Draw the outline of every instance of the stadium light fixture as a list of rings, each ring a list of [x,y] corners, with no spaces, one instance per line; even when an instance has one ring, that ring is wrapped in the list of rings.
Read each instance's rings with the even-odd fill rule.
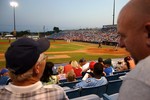
[[[11,1],[13,2],[10,2],[10,6],[14,7],[13,8],[13,12],[14,20],[14,26],[13,35],[16,36],[16,20],[15,15],[16,17],[15,12],[16,14],[15,9],[18,5],[19,4],[15,1]]]

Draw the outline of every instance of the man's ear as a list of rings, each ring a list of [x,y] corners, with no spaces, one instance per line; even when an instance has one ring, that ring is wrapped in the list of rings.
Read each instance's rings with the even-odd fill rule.
[[[147,45],[150,46],[150,22],[145,25],[147,40]]]
[[[38,64],[34,66],[34,70],[33,68],[35,74],[39,74],[40,70],[39,72],[39,68],[40,66]]]

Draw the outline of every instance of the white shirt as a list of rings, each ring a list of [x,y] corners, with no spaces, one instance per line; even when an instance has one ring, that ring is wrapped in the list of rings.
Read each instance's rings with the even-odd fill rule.
[[[17,86],[10,83],[8,84],[10,85],[6,85],[5,88],[10,91],[16,93],[25,93],[31,91],[29,92],[35,91],[39,89],[43,86],[41,82],[39,81],[35,83],[35,84],[27,86]]]
[[[89,62],[86,63],[86,64],[82,66],[82,72],[85,72],[88,68],[89,70]]]

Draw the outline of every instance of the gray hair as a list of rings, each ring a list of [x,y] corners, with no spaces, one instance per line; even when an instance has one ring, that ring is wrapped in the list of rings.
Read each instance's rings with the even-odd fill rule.
[[[35,65],[30,69],[26,72],[22,74],[17,75],[13,73],[13,70],[12,72],[10,68],[9,70],[10,74],[9,72],[11,78],[13,79],[11,80],[20,81],[24,81],[32,77],[34,73],[33,70],[34,66],[36,65],[43,59],[44,55],[45,54],[40,54],[40,55]]]

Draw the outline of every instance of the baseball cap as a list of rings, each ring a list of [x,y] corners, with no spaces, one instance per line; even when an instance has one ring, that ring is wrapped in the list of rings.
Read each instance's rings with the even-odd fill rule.
[[[8,72],[8,69],[4,68],[0,71],[1,76],[2,75],[7,72]]]
[[[31,68],[35,65],[41,53],[42,53],[47,50],[50,46],[50,43],[48,39],[44,38],[42,38],[36,41],[30,38],[24,37],[18,39],[10,45],[10,46],[7,50],[5,54],[6,62],[6,68],[12,69],[11,70],[12,72],[17,75],[18,74],[22,74],[29,70]]]
[[[94,66],[96,62],[95,61],[91,61],[89,65],[89,68],[93,70],[94,68]]]
[[[104,64],[108,64],[111,65],[112,63],[111,64],[111,59],[109,58],[105,60],[104,59]]]

